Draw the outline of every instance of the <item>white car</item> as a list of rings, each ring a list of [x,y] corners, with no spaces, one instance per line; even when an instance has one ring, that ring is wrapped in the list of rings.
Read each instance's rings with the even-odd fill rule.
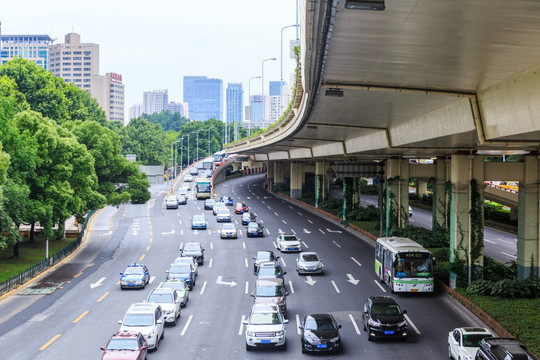
[[[284,349],[286,346],[286,339],[285,326],[288,322],[288,320],[284,318],[277,305],[268,303],[263,303],[259,304],[254,304],[249,318],[242,323],[246,326],[245,338],[246,336],[246,350],[249,351],[258,347],[269,347],[271,348],[280,347]]]
[[[231,213],[229,209],[225,208],[218,208],[216,215],[216,218],[217,222],[231,222]]]
[[[175,289],[169,288],[154,288],[150,293],[147,298],[147,303],[156,303],[161,305],[164,314],[165,322],[173,325],[174,326],[176,325],[177,321],[181,314],[181,300],[178,295]]]
[[[226,238],[236,238],[238,237],[237,233],[237,229],[235,225],[231,223],[225,223],[220,230],[220,235],[221,239]]]
[[[148,350],[153,349],[157,350],[159,346],[159,341],[163,338],[164,328],[164,314],[160,304],[152,303],[136,303],[131,305],[123,319],[117,322],[121,325],[119,331],[120,332],[127,332],[134,333],[141,332],[146,339],[148,344]]]
[[[322,274],[324,265],[323,265],[322,261],[319,257],[316,252],[301,252],[296,260],[296,267],[298,274]]]
[[[277,249],[281,251],[282,252],[299,252],[303,249],[301,249],[301,244],[298,238],[293,234],[280,234],[277,238],[276,243]]]
[[[183,188],[187,190],[188,191],[192,190],[191,189],[191,188],[190,184],[183,183],[181,186],[181,188]]]
[[[228,209],[225,203],[223,202],[215,202],[213,206],[213,214],[216,215],[217,215],[217,210],[220,208]]]
[[[198,264],[196,260],[192,257],[188,256],[184,256],[180,257],[177,257],[174,262],[174,263],[178,264],[181,263],[185,263],[190,264],[194,267],[195,271],[195,275],[198,275]]]
[[[178,209],[178,198],[175,196],[169,196],[166,200],[166,209]]]
[[[460,328],[457,328],[450,332],[448,336],[448,355],[450,359],[461,360],[474,360],[481,341],[485,338],[489,338],[494,336],[488,329],[477,327],[464,327]]]
[[[413,213],[413,210],[411,206],[408,206],[408,211],[409,217],[412,217]]]
[[[187,175],[184,177],[184,181],[187,182],[191,182],[193,181],[193,177],[191,175]]]

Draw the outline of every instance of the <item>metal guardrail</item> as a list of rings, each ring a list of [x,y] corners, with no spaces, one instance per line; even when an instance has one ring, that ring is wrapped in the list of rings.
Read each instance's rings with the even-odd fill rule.
[[[0,283],[0,295],[6,293],[11,290],[48,269],[65,258],[78,248],[81,243],[85,233],[86,228],[90,219],[94,215],[97,210],[91,210],[88,214],[80,232],[76,239],[65,247],[47,259],[43,259],[38,263],[22,271],[16,275]]]

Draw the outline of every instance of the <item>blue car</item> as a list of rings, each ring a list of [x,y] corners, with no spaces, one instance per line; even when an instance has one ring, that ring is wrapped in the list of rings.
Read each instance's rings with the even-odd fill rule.
[[[149,283],[150,277],[148,268],[143,264],[134,263],[127,266],[124,272],[120,273],[121,277],[120,282],[121,289],[130,288],[144,288]]]
[[[176,264],[171,264],[170,268],[167,272],[166,280],[176,279],[185,281],[184,282],[188,285],[190,290],[192,290],[195,284],[196,278],[194,267],[192,265],[184,263],[174,263]]]
[[[191,224],[191,229],[207,229],[207,221],[204,215],[195,215],[192,217]]]
[[[233,199],[229,196],[224,196],[220,199],[222,200],[220,201],[225,203],[225,205],[229,206],[233,206],[234,204]]]

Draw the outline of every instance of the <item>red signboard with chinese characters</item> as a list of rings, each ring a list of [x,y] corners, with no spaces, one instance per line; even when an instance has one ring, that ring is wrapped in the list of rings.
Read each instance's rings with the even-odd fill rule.
[[[120,74],[115,73],[111,73],[111,82],[113,82],[117,83],[122,84],[122,75]]]

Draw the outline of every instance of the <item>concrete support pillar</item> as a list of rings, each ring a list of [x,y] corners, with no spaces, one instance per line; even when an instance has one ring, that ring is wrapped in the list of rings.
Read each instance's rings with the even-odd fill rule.
[[[346,220],[349,214],[354,208],[354,180],[356,179],[349,177],[345,177],[343,180],[343,195],[342,216],[342,220]]]
[[[417,193],[419,197],[421,197],[427,195],[427,182],[423,181],[417,180]]]
[[[276,162],[268,162],[267,167],[266,187],[267,189],[271,190],[273,189],[274,181],[274,176],[275,170],[274,163]]]
[[[303,163],[297,162],[292,162],[290,170],[290,196],[293,198],[299,198],[302,193],[302,186],[304,179],[303,180],[304,175],[303,168]]]
[[[530,274],[538,275],[540,270],[539,263],[539,254],[540,250],[539,235],[539,182],[540,178],[539,171],[540,167],[538,158],[534,156],[525,156],[525,181],[519,183],[519,196],[518,200],[519,206],[518,214],[517,261],[518,278],[526,279]]]
[[[353,179],[353,187],[352,192],[353,190],[352,197],[352,210],[358,210],[360,207],[360,186],[361,178],[358,177]]]
[[[449,184],[450,178],[450,159],[436,159],[436,176],[434,180],[433,187],[432,221],[432,230],[436,230],[437,227],[448,228],[449,226],[449,214],[450,188]]]
[[[328,166],[328,163],[324,161],[317,161],[315,167],[315,207],[318,208],[319,204],[327,200],[328,192],[325,186],[326,170]]]
[[[408,224],[409,188],[409,164],[407,160],[399,159],[388,159],[386,168],[387,184],[386,188],[387,220],[387,229],[395,226],[404,227]]]
[[[450,217],[450,239],[451,261],[461,260],[464,264],[463,273],[451,273],[450,283],[451,287],[460,286],[465,286],[473,280],[482,277],[483,255],[483,190],[484,186],[483,165],[483,157],[470,155],[451,155],[451,194]]]

